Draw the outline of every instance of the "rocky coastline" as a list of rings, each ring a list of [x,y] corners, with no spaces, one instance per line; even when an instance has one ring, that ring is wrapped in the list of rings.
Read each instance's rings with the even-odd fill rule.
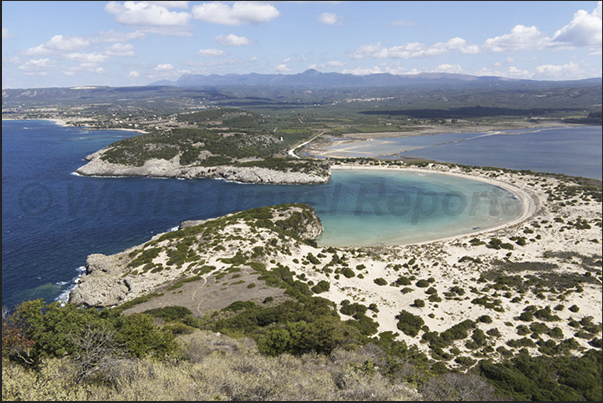
[[[105,161],[101,158],[103,150],[86,156],[87,164],[77,169],[75,173],[83,176],[106,177],[141,177],[174,178],[186,179],[201,178],[221,179],[233,182],[256,184],[314,184],[327,183],[330,179],[330,167],[324,172],[314,172],[310,173],[295,171],[282,171],[261,167],[241,167],[224,165],[220,166],[184,166],[180,164],[178,156],[170,160],[158,159],[150,159],[140,166],[117,164]]]

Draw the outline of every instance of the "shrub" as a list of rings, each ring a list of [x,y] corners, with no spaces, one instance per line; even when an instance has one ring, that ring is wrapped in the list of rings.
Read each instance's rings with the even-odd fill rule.
[[[415,299],[413,305],[420,308],[425,306],[425,301],[421,299]]]
[[[395,282],[397,285],[402,286],[406,286],[411,285],[411,281],[408,277],[404,276],[400,276]]]
[[[551,313],[551,309],[550,306],[548,306],[542,309],[541,309],[534,312],[534,317],[544,321],[560,321],[561,319],[560,317]]]
[[[521,336],[524,336],[531,333],[529,328],[525,325],[518,325],[516,329],[517,329],[517,334]]]
[[[420,280],[418,280],[415,285],[418,287],[424,288],[429,287],[430,283],[429,284],[428,280],[422,279]]]
[[[579,311],[580,309],[577,305],[573,305],[567,309],[571,310],[570,311],[575,313]]]
[[[374,283],[380,286],[384,286],[388,284],[386,280],[382,278],[376,278],[378,279],[374,279]]]
[[[346,278],[350,278],[355,277],[355,274],[353,270],[347,267],[345,267],[341,270],[341,274],[343,274]]]
[[[330,290],[330,284],[329,282],[324,280],[320,280],[316,285],[311,288],[311,289],[313,292],[318,294],[319,293],[325,292]]]
[[[413,337],[417,336],[422,326],[425,324],[422,318],[411,313],[405,310],[403,310],[394,318],[398,319],[397,328],[407,335]]]
[[[492,318],[488,315],[481,315],[477,320],[478,322],[485,323],[491,323],[493,322]]]

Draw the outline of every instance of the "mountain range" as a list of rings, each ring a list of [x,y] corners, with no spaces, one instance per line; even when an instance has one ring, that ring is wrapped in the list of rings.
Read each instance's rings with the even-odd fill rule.
[[[148,86],[164,85],[182,87],[218,86],[269,86],[319,88],[366,87],[401,86],[408,86],[432,84],[439,85],[481,85],[492,86],[508,84],[536,83],[540,81],[530,80],[522,80],[491,76],[476,76],[460,74],[440,73],[426,73],[403,75],[396,75],[388,73],[361,75],[334,73],[323,73],[310,68],[302,73],[294,74],[260,74],[256,73],[217,75],[184,74],[177,81],[161,80],[152,83]],[[572,85],[595,85],[601,83],[601,78],[594,78],[590,79],[569,81],[557,83],[572,83]],[[551,84],[550,80],[544,82]]]

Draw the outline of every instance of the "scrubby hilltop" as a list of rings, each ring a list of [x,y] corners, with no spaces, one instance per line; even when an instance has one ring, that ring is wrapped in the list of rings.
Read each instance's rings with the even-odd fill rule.
[[[310,130],[290,131],[281,135],[275,134],[276,128],[268,128],[261,115],[236,109],[225,108],[178,115],[178,124],[168,125],[134,137],[124,139],[86,157],[89,162],[75,171],[79,174],[89,176],[142,176],[187,178],[208,177],[248,183],[276,183],[280,184],[309,183],[323,183],[329,180],[329,165],[317,161],[293,159],[287,156],[287,150],[300,141],[310,136]]]
[[[154,236],[150,241],[112,256],[97,254],[90,255],[86,262],[86,273],[70,295],[69,302],[99,307],[120,304],[154,291],[157,287],[185,277],[200,281],[207,277],[244,270],[259,273],[271,259],[291,255],[292,248],[297,253],[321,233],[323,229],[319,219],[312,208],[303,204],[290,204],[271,207],[257,208],[227,215],[223,217],[197,222],[184,222],[179,230]]]

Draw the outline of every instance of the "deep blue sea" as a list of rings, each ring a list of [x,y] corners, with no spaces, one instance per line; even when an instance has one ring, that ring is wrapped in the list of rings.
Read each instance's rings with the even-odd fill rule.
[[[49,121],[2,121],[2,304],[12,307],[25,300],[43,298],[48,302],[65,297],[83,271],[86,258],[91,253],[113,254],[146,241],[155,234],[172,229],[184,220],[211,218],[248,208],[294,202],[304,202],[315,208],[326,230],[319,244],[354,245],[361,241],[373,245],[402,241],[420,241],[419,233],[428,238],[442,234],[451,235],[470,228],[493,226],[517,216],[517,202],[510,193],[483,183],[440,175],[408,176],[372,171],[335,171],[329,184],[288,186],[239,184],[207,179],[184,180],[140,178],[91,178],[78,176],[72,173],[85,163],[84,157],[122,138],[129,137],[137,133],[113,130],[98,131],[59,126]],[[492,211],[492,199],[499,205]]]

